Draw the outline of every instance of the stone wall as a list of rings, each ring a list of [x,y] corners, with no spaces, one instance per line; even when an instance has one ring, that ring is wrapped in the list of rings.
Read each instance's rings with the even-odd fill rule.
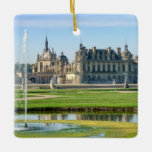
[[[124,84],[55,84],[55,88],[60,89],[82,89],[87,88],[85,89],[94,88],[124,88]],[[28,89],[50,89],[50,84],[28,84]],[[129,88],[138,88],[138,84],[128,84]],[[23,88],[22,85],[15,85],[16,90],[17,89],[21,89]]]

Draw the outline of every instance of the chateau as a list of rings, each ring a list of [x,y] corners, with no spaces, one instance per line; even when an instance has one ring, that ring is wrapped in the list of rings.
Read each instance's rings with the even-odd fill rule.
[[[81,43],[78,51],[76,51],[74,61],[71,63],[69,63],[68,58],[64,55],[63,51],[58,58],[53,48],[51,51],[48,47],[48,41],[46,36],[45,47],[41,55],[37,54],[37,60],[35,64],[33,64],[32,71],[32,75],[30,78],[31,81],[37,83],[49,84],[51,80],[59,84],[98,84],[96,83],[103,84],[110,84],[117,83],[115,84],[126,83],[137,83],[138,63],[138,57],[133,58],[133,56],[129,50],[128,49],[128,45],[126,44],[123,52],[121,52],[121,48],[116,48],[116,52],[110,47],[106,49],[96,49],[96,47],[91,48],[93,49],[88,49]]]

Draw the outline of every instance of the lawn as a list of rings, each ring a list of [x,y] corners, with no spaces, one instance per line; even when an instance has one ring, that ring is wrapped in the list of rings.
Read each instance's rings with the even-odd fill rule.
[[[53,130],[48,131],[44,131],[36,132],[37,131],[32,132],[27,130],[28,131],[19,130],[21,131],[15,131],[15,136],[20,137],[24,137],[22,138],[29,137],[102,137],[98,135],[104,134],[103,138],[104,137],[109,137],[124,138],[135,137],[137,134],[137,124],[135,123],[121,122],[103,121],[97,121],[71,120],[28,120],[28,123],[56,123],[74,125],[79,126],[75,128],[70,127],[72,128],[68,129],[63,129],[56,131],[51,131]],[[17,120],[14,122],[19,123],[24,123],[24,120]]]
[[[39,89],[35,90],[28,90],[28,94],[36,96],[43,95],[54,95],[59,96],[54,98],[36,99],[28,100],[28,105],[26,106],[30,109],[31,108],[39,108],[43,109],[48,108],[59,108],[78,107],[126,107],[137,107],[137,95],[138,97],[137,91],[129,92],[136,89],[60,89],[56,90],[44,89]],[[18,109],[24,109],[24,100],[20,100],[22,101],[16,101],[15,104],[15,108]],[[20,94],[23,92],[21,91],[16,91],[16,94]],[[129,90],[128,91],[128,93],[123,93],[123,91]],[[121,91],[121,93],[119,92],[117,91]]]

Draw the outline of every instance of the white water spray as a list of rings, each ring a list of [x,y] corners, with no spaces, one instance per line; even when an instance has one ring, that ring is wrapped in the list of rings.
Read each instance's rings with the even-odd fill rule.
[[[24,30],[23,43],[23,50],[24,64],[24,86],[25,100],[25,122],[24,127],[27,128],[27,39],[28,35],[26,30]]]

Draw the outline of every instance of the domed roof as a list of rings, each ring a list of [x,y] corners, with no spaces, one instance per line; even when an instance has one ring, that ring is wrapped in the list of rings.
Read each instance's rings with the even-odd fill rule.
[[[122,58],[125,60],[131,59],[132,57],[132,55],[130,51],[126,50],[122,53]]]
[[[60,60],[69,60],[67,58],[63,53],[62,51],[61,54],[58,58]]]
[[[125,51],[122,52],[122,56],[123,60],[128,60],[132,59],[132,55],[130,51],[128,51],[128,47],[129,46],[125,45]]]

